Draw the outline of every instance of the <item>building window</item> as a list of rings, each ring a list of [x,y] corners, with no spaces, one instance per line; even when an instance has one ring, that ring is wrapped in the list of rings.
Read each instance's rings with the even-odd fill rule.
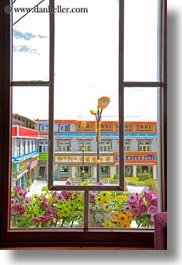
[[[107,177],[105,176],[110,177],[110,170],[108,166],[101,166],[101,176]]]
[[[48,125],[40,125],[39,128],[40,132],[48,132]]]
[[[125,127],[125,132],[132,132],[133,130],[133,125],[131,124],[126,124]]]
[[[151,151],[151,140],[147,140],[143,139],[145,140],[139,140],[138,143],[138,151]]]
[[[110,140],[101,140],[100,147],[100,151],[102,152],[111,151],[112,149],[112,141]]]
[[[133,177],[133,166],[125,166],[125,177]]]
[[[46,140],[42,141],[39,141],[39,152],[48,152],[48,141]]]
[[[131,140],[125,140],[124,143],[124,151],[130,151]]]
[[[57,149],[54,151],[70,151],[70,141],[64,140],[57,140]]]
[[[89,152],[87,151],[91,151],[91,140],[79,140],[78,145],[79,143],[79,151],[83,151],[83,147],[84,149],[84,151]]]
[[[65,174],[69,174],[69,167],[67,166],[60,166],[59,172],[61,175]]]
[[[58,124],[58,132],[69,132],[70,130],[70,125],[68,125]]]

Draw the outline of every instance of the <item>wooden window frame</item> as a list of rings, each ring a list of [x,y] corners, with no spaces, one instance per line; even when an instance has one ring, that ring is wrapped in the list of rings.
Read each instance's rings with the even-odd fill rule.
[[[9,229],[8,222],[10,218],[9,208],[10,204],[10,191],[9,187],[10,183],[10,171],[11,135],[11,86],[13,85],[11,67],[12,57],[11,44],[12,40],[11,15],[4,12],[4,8],[10,4],[9,0],[0,1],[0,77],[0,154],[0,248],[23,247],[47,247],[70,246],[115,247],[137,247],[152,248],[154,245],[154,230],[138,230],[134,229],[124,230],[83,229],[75,230],[71,230],[67,229],[63,230],[56,229],[12,230]],[[161,107],[161,120],[160,124],[161,130],[161,175],[162,211],[167,211],[167,122],[167,0],[161,0],[161,37],[160,70],[161,82],[123,82],[123,41],[119,43],[120,54],[119,59],[120,64],[119,71],[120,80],[119,89],[123,91],[123,87],[161,87],[160,105]],[[123,98],[123,93],[120,93],[119,100],[120,107],[122,106]],[[123,120],[120,118],[119,125],[120,131],[123,131]],[[120,0],[120,11],[124,9],[124,0]],[[120,146],[123,146],[123,140],[120,136]],[[46,82],[43,82],[42,85],[50,85]],[[119,27],[123,35],[123,27]],[[25,85],[25,82],[21,83],[16,85]],[[85,200],[88,200],[88,196],[85,196]],[[33,85],[37,85],[35,81]],[[120,18],[124,23],[123,18]]]

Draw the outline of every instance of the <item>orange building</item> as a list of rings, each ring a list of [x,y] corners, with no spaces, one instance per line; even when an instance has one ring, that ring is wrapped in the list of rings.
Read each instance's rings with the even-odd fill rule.
[[[90,178],[96,177],[97,155],[97,150],[96,135],[97,127],[95,121],[84,121],[84,127],[83,125],[83,121],[77,120],[54,120],[54,152],[55,156],[54,173],[55,179],[78,178],[83,170],[86,176]],[[151,174],[152,178],[156,179],[158,178],[157,169],[157,146],[158,142],[157,135],[157,122],[124,122],[124,150],[125,172],[125,176],[134,177],[143,172]],[[103,178],[111,177],[112,178],[119,173],[119,128],[118,121],[103,121],[100,125],[100,141],[99,145],[100,161],[100,176]],[[47,150],[48,121],[44,120],[35,120],[38,124],[40,136],[42,137],[41,142],[39,145],[40,174],[43,178],[47,173],[47,153],[42,150]]]

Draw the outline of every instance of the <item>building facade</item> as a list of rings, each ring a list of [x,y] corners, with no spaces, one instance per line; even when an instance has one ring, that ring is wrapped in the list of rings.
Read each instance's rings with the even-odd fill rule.
[[[84,175],[84,180],[90,180],[96,178],[97,164],[100,163],[100,176],[102,181],[112,178],[117,178],[119,171],[119,142],[118,121],[103,121],[100,126],[99,137],[99,162],[97,156],[98,154],[96,136],[96,121],[62,120],[54,120],[54,180],[61,180],[71,179],[78,180]],[[14,185],[29,186],[34,179],[47,179],[48,173],[48,120],[36,120],[32,121],[29,119],[16,114],[13,116],[12,133],[12,181]],[[158,144],[157,135],[157,122],[125,122],[124,127],[124,145],[125,177],[136,177],[141,173],[149,173],[153,179],[157,179],[157,148]]]
[[[80,176],[83,169],[86,177],[91,178],[96,176],[97,158],[96,125],[96,121],[84,121],[85,126],[82,126],[83,121],[71,120],[55,120],[54,125],[54,176],[56,179],[75,178]],[[155,179],[157,179],[157,126],[156,122],[125,122],[124,149],[125,172],[125,176],[131,177],[135,177],[140,173],[149,173]],[[112,178],[119,173],[119,143],[118,122],[114,121],[103,121],[100,130],[100,141],[99,146],[100,154],[100,176],[104,178],[108,177]],[[40,165],[41,171],[40,173],[43,178],[47,171],[47,152],[41,151],[42,150],[47,150],[48,146],[48,121],[36,121],[39,125],[39,132],[44,140],[40,142],[42,145],[39,150]]]

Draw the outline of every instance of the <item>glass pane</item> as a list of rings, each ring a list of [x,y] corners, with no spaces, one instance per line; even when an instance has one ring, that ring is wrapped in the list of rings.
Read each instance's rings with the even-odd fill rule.
[[[160,88],[150,88],[125,88],[124,91],[124,171],[124,191],[90,191],[89,198],[89,227],[115,229],[135,228],[154,229],[154,216],[161,208],[161,203],[160,184],[161,178],[160,169],[161,165],[160,156],[160,99]],[[120,153],[116,153],[117,158]]]
[[[27,190],[33,187],[39,189],[39,183],[45,185],[47,181],[46,176],[47,161],[42,156],[42,151],[40,147],[42,143],[48,144],[47,135],[41,133],[39,122],[39,119],[48,119],[48,87],[13,87],[12,94],[12,151],[11,149],[12,157],[12,172],[11,187],[17,186],[21,186],[23,189]],[[44,174],[42,173],[44,168]],[[41,172],[40,167],[42,170]]]
[[[155,0],[125,0],[124,21],[124,81],[159,81],[159,50],[160,46],[159,42],[160,22],[160,10],[159,6],[161,1]]]
[[[161,168],[160,153],[161,152],[160,147],[160,88],[125,88],[124,91],[124,140],[124,177],[126,190],[131,193],[141,193],[144,188],[153,195],[148,197],[150,203],[154,197],[159,197],[159,206],[160,204],[160,186],[161,176],[160,172]],[[153,207],[153,210],[157,210],[157,207]]]
[[[83,226],[83,192],[75,191],[68,191],[50,192],[47,187],[48,157],[48,87],[13,87],[12,122],[12,142],[11,177],[11,228],[46,228],[65,228],[70,227],[75,228]]]
[[[37,5],[38,1],[32,0],[19,0],[14,3],[13,8],[13,24],[14,22],[13,30],[13,81],[21,81],[38,80],[47,81],[49,78],[49,13],[42,10],[48,7],[49,0],[46,0],[31,11],[30,11],[33,7]]]
[[[54,103],[54,150],[55,154],[54,161],[54,185],[64,184],[67,179],[71,180],[72,185],[95,185],[96,183],[108,185],[112,184],[114,185],[118,184],[118,161],[115,161],[115,151],[119,151],[118,138],[118,46],[119,11],[118,0],[106,0],[88,1],[62,1],[62,6],[71,10],[77,8],[78,13],[61,14],[55,13],[55,80]],[[55,6],[59,4],[57,0]],[[81,10],[85,10],[82,14]]]
[[[154,215],[158,210],[157,203],[158,205],[158,199],[156,195],[151,191],[144,188],[137,191],[137,189],[129,191],[125,185],[125,191],[90,191],[89,198],[89,227],[92,228],[120,229],[131,229],[135,228],[150,229],[154,229]]]

